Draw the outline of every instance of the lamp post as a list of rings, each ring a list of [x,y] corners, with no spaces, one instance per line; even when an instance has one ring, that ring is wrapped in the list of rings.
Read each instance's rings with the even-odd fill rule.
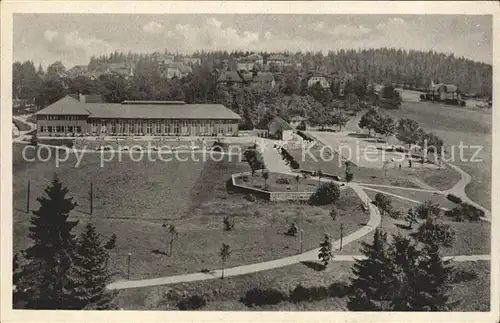
[[[340,227],[340,251],[342,250],[343,238],[343,224],[341,224]]]
[[[300,230],[300,253],[303,253],[303,231],[305,230],[301,229]]]
[[[132,254],[131,253],[127,253],[127,279],[130,280],[130,268],[131,258]]]

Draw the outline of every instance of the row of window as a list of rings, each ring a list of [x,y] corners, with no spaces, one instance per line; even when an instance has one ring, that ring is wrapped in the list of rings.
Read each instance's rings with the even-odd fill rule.
[[[81,126],[41,126],[41,132],[46,133],[81,133],[82,131]]]
[[[46,116],[40,115],[36,117],[39,120],[65,120],[69,121],[76,120],[82,120],[88,118],[85,116],[81,116],[77,115],[73,116],[67,116],[49,115]]]
[[[176,120],[178,119],[117,119],[119,120],[111,119],[92,119],[91,123],[104,124],[120,123],[137,124],[137,123],[142,124],[153,124],[157,123],[162,124],[175,124],[177,123],[183,125],[204,125],[213,126],[216,124],[233,124],[238,122],[235,120],[210,120],[202,119],[198,120],[194,119],[190,120],[182,119]]]

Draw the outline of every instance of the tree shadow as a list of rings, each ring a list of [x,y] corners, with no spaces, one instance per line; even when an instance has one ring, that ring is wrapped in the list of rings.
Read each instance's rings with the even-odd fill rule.
[[[356,133],[349,133],[348,135],[349,137],[362,138],[371,138],[368,134]]]
[[[314,261],[301,261],[301,263],[309,268],[314,270],[317,271],[321,271],[325,270],[326,267],[322,264]]]
[[[155,250],[151,250],[151,253],[159,255],[163,255],[169,257],[169,254],[167,252],[159,250],[160,249],[153,249]]]
[[[394,225],[399,228],[402,229],[407,230],[411,230],[412,228],[406,224],[402,224],[396,223]]]

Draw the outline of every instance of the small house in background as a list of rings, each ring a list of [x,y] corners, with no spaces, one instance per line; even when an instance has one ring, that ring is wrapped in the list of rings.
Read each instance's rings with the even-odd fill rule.
[[[235,71],[222,71],[217,80],[217,83],[220,83],[228,85],[238,83],[243,83],[244,81],[239,73]]]
[[[269,137],[272,138],[280,140],[291,140],[293,137],[293,129],[291,125],[286,122],[286,121],[279,117],[275,117],[269,124],[268,126],[269,132]]]
[[[323,89],[327,89],[330,88],[330,85],[327,79],[324,75],[314,75],[310,77],[307,84],[309,89],[317,83],[321,84],[320,85]]]
[[[452,84],[437,83],[431,82],[430,90],[433,100],[444,102],[447,101],[458,101],[460,98],[459,92],[457,86]]]
[[[301,116],[295,116],[291,118],[290,118],[289,122],[290,126],[294,129],[298,129],[296,128],[302,123],[306,124],[307,119]]]

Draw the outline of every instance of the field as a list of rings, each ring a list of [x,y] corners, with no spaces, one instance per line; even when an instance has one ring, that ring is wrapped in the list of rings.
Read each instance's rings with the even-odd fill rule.
[[[270,172],[267,181],[263,181],[265,180],[259,172],[254,176],[249,175],[241,177],[236,177],[236,184],[262,189],[272,192],[284,192],[288,191],[305,192],[315,192],[319,184],[317,180],[305,179],[300,175],[298,183],[295,177],[290,175]]]
[[[473,177],[472,182],[467,186],[466,191],[470,198],[487,208],[491,209],[491,181],[492,171],[491,167],[492,145],[492,119],[491,110],[479,110],[439,104],[404,102],[400,110],[387,110],[386,112],[397,118],[407,117],[416,121],[427,131],[432,131],[444,140],[446,150],[452,152],[451,146],[454,146],[453,163],[460,167]],[[475,158],[482,161],[475,162],[470,160],[478,149],[472,146],[478,146],[482,147]],[[463,149],[464,160],[460,160],[460,142],[467,147]]]
[[[80,220],[79,230],[88,221],[92,221],[106,240],[115,232],[117,236],[117,247],[112,251],[110,264],[118,279],[125,277],[127,253],[132,253],[131,278],[137,279],[196,272],[205,269],[219,269],[220,261],[217,253],[223,241],[231,246],[232,254],[227,263],[228,267],[275,259],[300,253],[299,238],[284,235],[294,221],[304,232],[303,251],[317,248],[324,233],[329,232],[335,240],[340,237],[339,226],[343,223],[345,235],[358,229],[360,224],[366,223],[368,216],[359,209],[360,199],[351,189],[343,190],[339,201],[334,206],[314,207],[306,203],[288,202],[247,201],[244,195],[233,193],[226,186],[231,174],[248,170],[248,164],[233,160],[197,162],[134,162],[127,160],[112,162],[100,168],[99,159],[100,154],[85,154],[80,167],[74,167],[74,160],[69,160],[56,168],[53,162],[25,162],[17,158],[14,162],[14,250],[21,250],[29,242],[26,236],[30,217],[25,213],[27,181],[31,183],[31,211],[39,208],[36,200],[55,172],[79,204],[71,216]],[[172,256],[167,256],[169,236],[163,226],[166,223],[175,225],[180,235],[174,240]],[[94,182],[94,215],[89,215],[89,203],[87,195],[90,183]],[[223,220],[225,216],[232,216],[236,225],[232,231],[223,231]],[[334,222],[329,215],[332,208],[336,208],[339,214]],[[21,147],[16,144],[14,154],[18,154]]]
[[[423,202],[429,200],[439,205],[440,207],[450,209],[451,209],[458,205],[454,203],[447,199],[445,195],[438,193],[429,192],[421,191],[417,191],[402,189],[395,188],[377,187],[372,187],[375,189],[400,196],[410,199]],[[368,186],[367,191],[370,191]]]
[[[177,299],[188,296],[197,295],[203,296],[207,301],[207,305],[200,310],[247,311],[271,311],[275,310],[288,311],[347,311],[347,297],[319,297],[313,302],[304,301],[297,303],[285,300],[275,304],[268,304],[252,307],[248,307],[240,300],[249,289],[256,288],[267,290],[273,289],[287,296],[291,290],[300,284],[307,288],[316,287],[324,287],[339,291],[344,284],[349,283],[351,262],[333,262],[324,270],[318,271],[304,264],[297,264],[273,270],[228,278],[186,283],[164,286],[123,290],[118,295],[119,305],[125,309],[170,310],[176,310]],[[475,279],[454,283],[449,295],[451,301],[457,301],[456,310],[467,311],[489,311],[489,278],[490,273],[489,262],[480,261],[478,262],[453,263],[453,267],[477,275]]]
[[[351,166],[354,177],[353,182],[390,185],[406,187],[421,187],[426,184],[438,190],[443,190],[450,189],[460,178],[460,174],[454,170],[449,168],[436,169],[416,168],[390,168],[386,170],[374,168]],[[321,146],[317,146],[308,151],[315,157],[311,157],[309,153],[305,153],[300,147],[292,148],[287,148],[291,155],[299,162],[301,169],[314,171],[321,170],[325,173],[329,173],[340,176],[342,179],[345,175],[345,167],[344,160],[337,153],[326,148],[322,150]]]

